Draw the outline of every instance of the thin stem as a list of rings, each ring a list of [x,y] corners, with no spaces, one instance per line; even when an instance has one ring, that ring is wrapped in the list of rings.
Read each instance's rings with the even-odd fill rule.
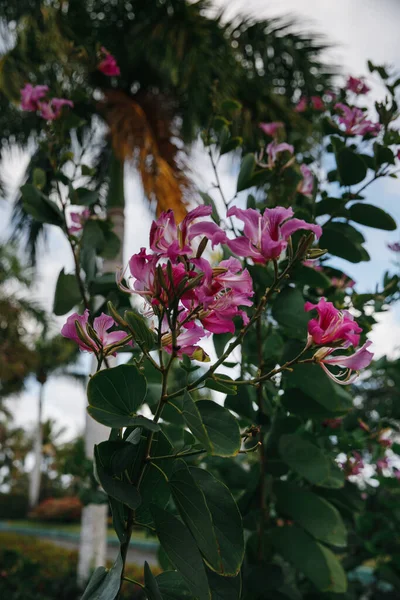
[[[174,459],[185,457],[192,456],[204,453],[208,452],[207,451],[206,449],[200,449],[202,450],[197,450],[179,453],[171,455],[166,455],[154,457],[147,457],[147,462],[152,462],[161,460]]]
[[[261,472],[259,491],[259,498],[260,518],[258,534],[258,548],[257,552],[259,562],[262,562],[263,556],[263,542],[265,529],[266,513],[265,481],[266,471],[266,459],[264,441],[264,432],[260,426],[258,446],[259,448],[260,474]],[[264,358],[262,348],[262,327],[261,318],[256,321],[256,334],[258,361],[260,374],[262,378],[264,367]],[[257,388],[257,399],[259,422],[261,422],[261,417],[263,410],[263,382],[259,380]],[[274,261],[275,274],[277,272],[277,268],[276,261]]]
[[[132,583],[142,588],[143,589],[145,589],[145,586],[141,583],[138,581],[128,577],[125,576],[121,578],[123,579],[121,580],[126,581]]]

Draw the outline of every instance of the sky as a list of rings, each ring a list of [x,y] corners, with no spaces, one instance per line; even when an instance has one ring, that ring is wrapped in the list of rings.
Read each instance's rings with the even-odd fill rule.
[[[373,100],[381,91],[367,71],[366,62],[370,57],[375,63],[392,64],[400,69],[400,37],[397,32],[400,19],[400,2],[394,0],[296,0],[213,0],[217,8],[225,6],[229,17],[239,12],[264,17],[291,15],[300,21],[300,29],[322,33],[336,46],[329,51],[329,59],[339,65],[343,74],[366,75],[369,83],[373,86],[372,95]],[[69,382],[63,378],[53,379],[47,383],[44,402],[44,418],[51,418],[67,428],[67,438],[73,437],[83,431],[85,415],[85,391],[79,384]],[[51,312],[56,280],[62,267],[67,271],[73,269],[69,248],[60,231],[52,227],[47,243],[40,248],[37,281],[33,294]],[[372,257],[372,262],[351,265],[344,261],[338,264],[357,281],[357,291],[373,290],[383,271],[392,267],[391,263],[392,257],[386,246],[387,241],[398,241],[400,234],[396,232],[385,232],[364,228],[368,249]],[[127,231],[124,252],[126,258],[147,244],[148,233],[152,218],[136,175],[132,172],[127,172],[125,180],[127,201]],[[371,336],[377,356],[387,353],[392,356],[398,355],[396,347],[400,338],[400,311],[394,310],[379,316],[379,324]],[[367,196],[369,201],[380,206],[389,212],[400,222],[400,181],[389,180],[377,183]],[[37,386],[33,381],[20,397],[9,402],[16,423],[28,427],[34,423],[37,410]],[[194,147],[191,166],[194,178],[204,192],[212,188],[213,178],[207,159],[199,146]],[[26,166],[26,157],[17,155],[4,166],[11,182],[16,182]],[[235,184],[235,173],[230,162],[224,160],[221,164],[221,180],[228,197]],[[3,205],[0,209],[0,239],[5,239],[10,209]],[[55,330],[61,327],[65,319],[55,319]],[[83,368],[88,368],[89,361],[83,357]]]

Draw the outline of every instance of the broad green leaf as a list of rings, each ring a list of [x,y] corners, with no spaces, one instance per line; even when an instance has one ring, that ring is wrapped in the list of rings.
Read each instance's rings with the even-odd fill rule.
[[[330,464],[330,471],[328,477],[318,484],[318,487],[322,488],[335,489],[339,489],[344,487],[345,481],[345,476],[343,470],[338,466],[336,462],[332,461]]]
[[[117,256],[120,250],[121,243],[119,238],[114,232],[110,230],[106,230],[104,233],[105,239],[104,247],[102,249],[99,253],[101,257],[107,260],[111,260]]]
[[[73,193],[73,197],[71,199],[74,205],[75,204],[89,206],[97,202],[99,198],[99,192],[97,191],[88,189],[83,187],[78,187],[80,188],[75,189]]]
[[[84,593],[81,600],[108,600],[116,598],[120,585],[123,564],[121,556],[119,553],[116,561],[110,570],[107,571],[104,567],[100,567],[94,572]]]
[[[386,212],[382,209],[374,205],[363,203],[354,203],[349,209],[349,215],[351,220],[363,225],[383,230],[392,231],[396,229],[397,227],[396,221]]]
[[[110,369],[100,371],[91,378],[88,385],[88,399],[89,403],[88,412],[95,419],[107,426],[118,428],[126,426],[139,426],[154,431],[159,430],[159,425],[142,416],[137,416],[136,412],[143,402],[146,395],[147,387],[145,378],[134,365],[121,365]]]
[[[170,480],[170,484],[174,501],[180,515],[193,536],[201,553],[213,569],[219,572],[224,572],[211,514],[203,494],[186,465],[182,460],[182,467],[173,474]]]
[[[283,328],[288,335],[297,339],[305,340],[307,332],[307,325],[309,317],[304,310],[304,306],[305,302],[302,293],[296,288],[287,287],[277,296],[273,303],[272,310],[272,315]]]
[[[40,168],[35,168],[33,171],[33,185],[40,190],[44,188],[46,184],[46,174],[44,170]]]
[[[363,159],[352,150],[345,147],[337,151],[336,154],[337,168],[342,185],[353,185],[359,183],[364,180],[367,174],[367,167]]]
[[[286,410],[293,414],[301,417],[306,420],[310,418],[321,420],[328,418],[333,418],[345,412],[344,410],[336,412],[334,410],[330,410],[318,402],[298,388],[292,388],[285,390],[281,400],[282,404]],[[325,399],[329,401],[329,397]]]
[[[56,286],[54,301],[53,311],[56,316],[60,316],[65,314],[71,310],[82,301],[82,297],[79,288],[75,275],[65,273],[63,268],[59,274]]]
[[[40,222],[63,227],[64,225],[64,220],[63,215],[59,207],[32,184],[25,184],[20,189],[22,197],[23,209],[36,220]]]
[[[233,379],[225,375],[219,374],[218,377],[218,381],[212,378],[208,378],[205,383],[205,386],[210,389],[223,393],[228,394],[233,394],[233,395],[237,393],[237,386],[235,386]]]
[[[282,460],[287,463],[290,468],[313,484],[318,484],[326,479],[329,474],[329,461],[317,446],[297,434],[290,434],[281,436],[279,443],[279,450]]]
[[[252,179],[255,170],[256,164],[255,158],[253,154],[247,154],[243,159],[241,165],[237,182],[237,193],[247,188],[252,186]]]
[[[145,561],[144,566],[144,576],[145,590],[147,594],[148,600],[163,600],[163,596],[162,596],[156,579],[152,573],[147,561]]]
[[[220,220],[219,214],[214,201],[212,197],[208,194],[200,191],[199,193],[205,205],[213,207],[212,208],[211,218],[218,224],[219,224]]]
[[[322,545],[314,540],[309,534],[295,526],[276,527],[271,533],[271,539],[272,543],[285,560],[291,563],[294,567],[298,569],[322,592],[345,593],[347,588],[347,582],[345,573],[341,565],[332,552]]]
[[[240,600],[241,594],[241,577],[240,573],[234,577],[230,577],[222,576],[207,568],[207,575],[211,592],[211,596],[212,600]]]
[[[241,440],[239,427],[234,417],[228,410],[212,401],[208,400],[201,400],[195,403],[189,393],[185,392],[183,399],[182,415],[186,424],[195,437],[202,443],[210,454],[227,457],[236,455],[240,451]]]
[[[193,595],[186,586],[184,580],[178,571],[166,571],[155,577],[162,595],[163,600],[193,600]]]
[[[341,517],[337,509],[324,499],[313,493],[292,483],[280,481],[275,482],[273,490],[277,501],[277,510],[285,516],[290,518],[318,540],[334,546],[342,547],[346,546],[347,538],[347,532]]]
[[[209,510],[211,514],[213,524],[219,548],[223,569],[224,575],[233,576],[239,572],[243,560],[244,552],[244,542],[242,520],[237,506],[228,488],[210,473],[200,468],[192,467],[189,470],[196,483],[203,493]]]
[[[240,385],[242,386],[238,386],[238,393],[235,395],[227,395],[224,404],[226,408],[235,412],[241,417],[245,417],[248,422],[255,422],[255,411],[253,407],[253,402],[255,399],[255,390],[249,386],[244,386]]]
[[[170,499],[170,487],[166,479],[170,477],[174,466],[174,461],[170,459],[163,460],[159,459],[153,464],[149,463],[147,466],[141,481],[139,490],[142,498],[142,504],[136,512],[135,518],[138,523],[151,525],[153,521],[149,508],[150,502],[164,509]],[[161,431],[154,434],[150,453],[152,457],[167,456],[173,454],[174,449],[166,435]],[[144,437],[141,443],[146,447],[147,439]],[[134,478],[136,475],[136,470],[131,474]]]
[[[82,247],[87,248],[93,248],[97,253],[103,248],[105,243],[105,239],[103,231],[98,221],[93,219],[88,219],[84,225],[82,236]]]
[[[95,451],[94,451],[96,475],[105,492],[113,498],[129,506],[131,509],[136,510],[139,506],[141,502],[141,496],[136,488],[125,480],[116,478],[112,474],[108,472],[102,460],[100,447],[95,445]]]
[[[356,263],[360,262],[364,260],[364,256],[361,245],[348,237],[345,231],[334,230],[327,226],[323,228],[323,234],[320,239],[320,247],[327,249],[329,253],[349,261],[349,262]],[[335,223],[335,225],[339,225],[339,223]]]
[[[314,288],[320,288],[325,289],[331,286],[331,280],[322,272],[306,266],[301,266],[294,274],[295,281],[303,285],[307,285]]]
[[[126,521],[127,517],[126,512],[127,508],[123,503],[110,496],[108,498],[110,505],[112,516],[114,529],[117,534],[119,540],[121,544],[127,542]]]
[[[193,538],[186,526],[178,519],[168,512],[156,506],[152,505],[150,509],[152,514],[156,529],[157,535],[163,548],[172,564],[179,572],[183,578],[184,582],[191,592],[193,599],[202,600],[210,600],[211,596],[204,564],[201,555]]]

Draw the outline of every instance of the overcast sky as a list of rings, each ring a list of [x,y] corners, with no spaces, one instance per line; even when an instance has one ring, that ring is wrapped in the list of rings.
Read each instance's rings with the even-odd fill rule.
[[[367,75],[366,62],[369,57],[376,63],[390,63],[400,68],[400,37],[398,31],[400,20],[400,3],[396,0],[285,0],[214,0],[217,6],[228,6],[228,14],[239,12],[267,17],[272,16],[288,15],[300,17],[302,30],[315,31],[326,35],[327,39],[337,45],[329,53],[329,58],[341,66],[344,74]],[[44,418],[55,418],[59,424],[68,427],[68,437],[74,436],[84,428],[85,392],[76,384],[67,383],[63,378],[48,382],[44,405]],[[53,230],[50,235],[47,246],[41,250],[35,295],[51,311],[56,279],[61,268],[72,269],[72,261],[68,247],[61,232]],[[400,234],[375,231],[365,228],[369,251],[373,258],[371,262],[355,266],[343,261],[341,265],[358,283],[358,290],[374,289],[383,271],[390,266],[391,255],[386,248],[387,241],[397,241]],[[127,232],[125,250],[126,258],[142,246],[146,245],[151,218],[136,176],[131,173],[126,177],[127,207]],[[377,355],[387,352],[394,356],[400,335],[400,318],[397,310],[380,317],[380,324],[371,336]],[[400,182],[391,180],[387,182],[379,182],[369,194],[369,200],[388,210],[400,223]],[[33,383],[20,399],[10,402],[17,423],[27,425],[33,422],[37,412],[36,387]],[[194,176],[205,190],[212,184],[212,175],[204,155],[197,149],[193,157]],[[11,180],[24,171],[25,157],[15,158],[5,166]],[[228,193],[234,186],[235,178],[229,163],[223,163],[222,168],[222,181]],[[0,236],[4,239],[9,210],[3,206],[0,210]],[[375,87],[372,94],[378,94],[379,90]],[[60,319],[57,324],[62,325],[64,319]]]

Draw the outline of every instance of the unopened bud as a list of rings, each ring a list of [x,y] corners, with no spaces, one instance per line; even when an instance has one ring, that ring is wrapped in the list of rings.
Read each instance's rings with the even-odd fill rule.
[[[316,259],[321,257],[327,253],[329,251],[326,249],[314,248],[310,248],[306,256],[307,259]]]
[[[78,320],[75,321],[75,326],[77,334],[80,340],[86,345],[92,348],[96,347],[95,346],[92,339],[89,337]]]
[[[200,258],[202,255],[206,247],[208,242],[208,239],[205,235],[205,237],[203,237],[198,247],[198,249],[196,254],[196,258]]]
[[[120,325],[125,328],[129,326],[128,325],[127,323],[118,312],[110,300],[109,302],[108,300],[107,305],[109,314],[113,317],[114,321]]]
[[[193,353],[190,357],[191,359],[196,360],[202,362],[210,362],[210,358],[209,356],[202,348],[198,347]]]

